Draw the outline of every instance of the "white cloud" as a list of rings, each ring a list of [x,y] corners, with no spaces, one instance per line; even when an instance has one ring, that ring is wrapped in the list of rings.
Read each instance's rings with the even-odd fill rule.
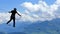
[[[55,4],[56,3],[58,5],[60,5],[60,0],[56,0]]]
[[[25,2],[21,5],[25,8],[26,11],[27,9],[30,14],[27,15],[33,14],[30,16],[34,18],[34,19],[38,20],[36,19],[41,20],[39,21],[43,20],[41,21],[50,20],[51,20],[55,18],[58,18],[60,17],[59,13],[60,14],[58,9],[60,9],[57,7],[60,7],[60,3],[59,0],[56,0],[54,4],[50,5],[51,6],[47,5],[48,4],[44,1],[40,1],[36,4],[34,4],[30,2]],[[33,17],[36,17],[38,18],[37,19],[36,18]],[[39,16],[39,18],[37,17],[38,16]],[[58,17],[58,16],[59,16],[59,17]]]
[[[5,22],[9,20],[10,14],[8,13],[0,13],[0,23],[1,23]]]

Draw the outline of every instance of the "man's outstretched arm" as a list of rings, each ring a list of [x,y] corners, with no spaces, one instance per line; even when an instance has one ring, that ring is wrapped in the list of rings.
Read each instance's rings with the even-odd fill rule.
[[[9,13],[11,13],[10,11]]]
[[[20,16],[21,16],[18,12],[17,14]]]
[[[9,11],[9,13],[12,13],[12,11]]]

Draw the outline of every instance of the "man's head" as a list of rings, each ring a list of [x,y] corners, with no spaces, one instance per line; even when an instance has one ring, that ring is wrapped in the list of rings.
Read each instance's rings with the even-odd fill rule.
[[[15,7],[14,10],[17,10]]]

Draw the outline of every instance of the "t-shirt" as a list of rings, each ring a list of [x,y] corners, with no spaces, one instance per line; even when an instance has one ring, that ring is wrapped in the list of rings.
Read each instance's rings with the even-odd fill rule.
[[[11,14],[12,12],[11,17],[15,17],[15,14],[18,12],[16,10],[12,10],[11,12]]]

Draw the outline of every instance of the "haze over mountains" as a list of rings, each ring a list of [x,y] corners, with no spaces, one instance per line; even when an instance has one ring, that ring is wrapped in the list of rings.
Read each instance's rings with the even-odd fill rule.
[[[10,34],[60,34],[60,19],[58,18],[56,19],[54,19],[50,21],[43,21],[45,22],[38,21],[33,23],[29,22],[19,22],[17,23],[16,21],[16,27],[14,27],[16,28],[12,27],[12,23],[8,24],[8,25],[4,23],[2,24],[0,24],[0,33],[3,34],[7,34],[5,33]]]

